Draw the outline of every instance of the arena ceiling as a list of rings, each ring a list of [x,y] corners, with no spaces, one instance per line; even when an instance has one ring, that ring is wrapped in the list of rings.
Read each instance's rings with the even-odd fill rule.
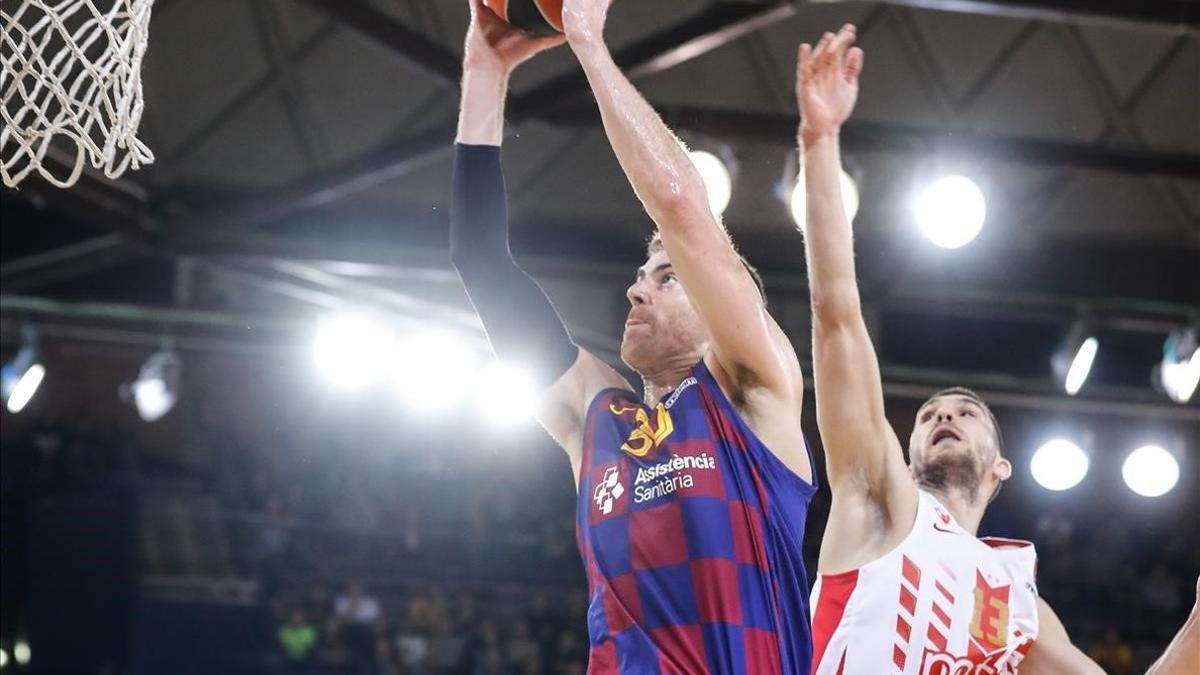
[[[1196,0],[937,0],[750,2],[616,0],[607,33],[615,54],[646,96],[693,147],[721,151],[735,166],[734,196],[724,219],[733,236],[776,289],[802,290],[802,244],[780,196],[795,174],[793,74],[796,46],[848,21],[856,22],[867,59],[858,111],[844,132],[845,160],[864,197],[856,225],[864,292],[887,312],[980,316],[1018,328],[1026,321],[1062,323],[1083,305],[1110,312],[1112,321],[1144,328],[1142,351],[1157,349],[1166,328],[1200,317],[1200,7]],[[2,265],[6,339],[14,337],[18,315],[49,314],[73,320],[168,321],[155,310],[230,311],[273,317],[306,307],[368,301],[405,315],[472,324],[446,263],[446,227],[465,0],[157,0],[144,71],[146,106],[141,133],[157,162],[114,182],[92,175],[65,192],[35,179],[3,194]],[[513,83],[505,157],[517,251],[541,277],[560,280],[593,279],[599,286],[566,313],[586,339],[611,349],[626,271],[636,264],[649,223],[611,154],[578,66],[564,47],[521,68]],[[936,256],[915,241],[906,203],[914,184],[941,170],[977,176],[989,196],[989,221],[981,238],[959,257]],[[68,303],[120,303],[120,313]]]

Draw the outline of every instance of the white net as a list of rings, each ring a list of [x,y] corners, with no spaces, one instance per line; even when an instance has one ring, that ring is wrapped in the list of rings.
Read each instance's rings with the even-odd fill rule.
[[[34,170],[56,186],[68,187],[77,181],[86,162],[112,179],[155,160],[151,151],[136,136],[143,109],[141,66],[147,43],[152,0],[3,0],[0,4],[0,19],[3,25],[0,83],[4,129],[0,130],[0,176],[6,186],[15,187]]]

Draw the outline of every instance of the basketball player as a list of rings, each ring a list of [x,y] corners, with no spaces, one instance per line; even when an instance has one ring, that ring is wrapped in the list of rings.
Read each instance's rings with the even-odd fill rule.
[[[965,675],[1009,673],[1060,675],[1103,672],[1072,644],[1061,622],[1036,591],[1034,546],[1024,541],[975,538],[988,503],[1012,473],[995,420],[985,403],[967,389],[948,389],[921,405],[909,443],[910,464],[906,466],[901,445],[885,417],[880,371],[862,315],[854,268],[851,229],[841,203],[839,129],[854,108],[864,53],[854,46],[855,29],[848,25],[836,35],[826,34],[816,47],[800,46],[797,94],[803,118],[800,135],[807,190],[806,242],[814,327],[814,370],[818,421],[825,449],[833,501],[819,560],[819,578],[813,590],[814,675],[944,674]],[[1196,611],[1154,669],[1154,673],[1200,673],[1200,630]]]
[[[529,367],[544,390],[536,416],[567,453],[578,485],[577,538],[591,590],[586,623],[590,640],[589,673],[642,675],[662,673],[807,674],[811,665],[806,580],[800,545],[813,486],[811,460],[799,426],[803,384],[799,362],[787,338],[768,313],[755,277],[709,209],[705,185],[677,141],[614,64],[602,39],[607,1],[568,0],[564,9],[565,33],[592,86],[615,152],[659,231],[626,293],[630,306],[620,350],[622,360],[643,377],[642,396],[611,366],[575,344],[540,288],[513,263],[507,243],[506,198],[499,156],[507,79],[515,66],[557,40],[529,38],[507,27],[476,0],[471,0],[472,21],[466,40],[461,116],[457,140],[451,232],[452,260],[500,359]]]

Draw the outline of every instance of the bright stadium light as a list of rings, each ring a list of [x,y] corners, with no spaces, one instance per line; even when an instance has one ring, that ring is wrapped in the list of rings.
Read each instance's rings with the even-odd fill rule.
[[[365,316],[349,314],[326,319],[319,325],[314,344],[314,358],[319,369],[339,389],[357,389],[369,384],[381,375],[392,356],[395,338],[389,329]]]
[[[790,195],[789,208],[791,216],[794,222],[803,232],[806,228],[806,197],[805,176],[802,168]],[[843,168],[840,175],[840,188],[847,220],[852,223],[856,216],[860,205],[860,197],[857,185],[851,175]]]
[[[485,420],[496,426],[514,426],[533,417],[537,392],[531,377],[524,369],[498,361],[494,361],[482,370],[478,379],[476,393],[478,405]]]
[[[1055,439],[1046,443],[1036,450],[1030,464],[1030,470],[1035,480],[1045,488],[1054,491],[1061,491],[1069,489],[1081,482],[1088,472],[1089,462],[1087,454],[1076,444],[1064,439]]]
[[[1176,403],[1185,404],[1189,402],[1200,384],[1200,330],[1194,327],[1171,332],[1164,344],[1164,356],[1160,364],[1156,367],[1155,376],[1156,382],[1167,395]]]
[[[0,392],[10,413],[16,414],[23,410],[33,397],[45,376],[45,367],[40,364],[36,330],[30,325],[22,326],[22,344],[13,361],[0,368]]]
[[[1147,497],[1158,497],[1165,494],[1175,487],[1180,475],[1180,469],[1178,463],[1173,455],[1161,447],[1153,445],[1148,445],[1138,448],[1129,454],[1122,466],[1122,475],[1127,486],[1137,494]]]
[[[17,379],[7,400],[6,406],[10,413],[16,414],[22,411],[33,397],[45,376],[45,368],[40,364],[33,364]]]
[[[718,218],[723,214],[731,199],[732,193],[732,176],[725,162],[715,154],[705,151],[688,151],[689,157],[704,181],[707,191],[711,210]]]
[[[23,640],[18,640],[13,647],[13,656],[15,661],[20,665],[25,665],[29,663],[31,659],[31,650],[29,644]]]
[[[139,415],[145,422],[154,422],[166,415],[174,406],[177,399],[182,365],[179,357],[173,350],[163,349],[151,355],[143,365],[136,380],[128,385],[128,390]]]
[[[1068,395],[1073,396],[1079,392],[1088,378],[1098,352],[1099,343],[1097,338],[1090,334],[1090,327],[1084,321],[1077,321],[1068,332],[1063,341],[1056,350],[1051,360],[1052,370]]]
[[[9,658],[7,651],[0,647],[0,669],[4,668],[8,663]]]
[[[978,236],[986,219],[986,199],[979,186],[966,176],[954,175],[939,179],[920,192],[914,201],[912,207],[919,228],[932,243],[944,249],[956,249],[966,245]]]
[[[409,406],[426,412],[450,408],[467,398],[473,390],[480,360],[479,354],[455,334],[447,331],[433,331],[405,337],[399,341],[394,366],[394,375],[398,396]]]

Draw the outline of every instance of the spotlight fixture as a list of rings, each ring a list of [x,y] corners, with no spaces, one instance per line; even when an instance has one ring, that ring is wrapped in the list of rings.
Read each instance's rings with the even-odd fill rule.
[[[931,242],[944,249],[956,249],[966,245],[977,237],[985,223],[987,210],[985,196],[977,184],[969,178],[958,174],[938,179],[920,192],[913,201],[912,208],[918,227]]]
[[[1172,490],[1178,481],[1180,474],[1180,469],[1176,458],[1164,448],[1156,445],[1145,445],[1129,453],[1122,466],[1122,476],[1128,487],[1137,494],[1147,497],[1159,497]]]
[[[136,379],[122,388],[122,398],[131,398],[140,417],[147,422],[154,422],[165,416],[174,406],[177,401],[182,365],[178,354],[169,348],[165,347],[149,356],[142,366]]]
[[[487,422],[495,426],[514,426],[532,418],[537,391],[528,373],[522,368],[499,361],[494,361],[483,369],[479,377],[476,391],[477,401],[481,414]]]
[[[0,368],[0,391],[8,411],[15,414],[21,412],[33,397],[45,376],[45,368],[39,361],[39,354],[36,331],[31,325],[24,325],[22,329],[22,344],[13,361]]]
[[[1156,366],[1152,377],[1156,385],[1176,403],[1185,404],[1190,401],[1200,383],[1200,328],[1194,326],[1173,331],[1164,342],[1164,355],[1162,361]]]
[[[394,336],[388,328],[367,316],[356,314],[346,314],[324,320],[318,328],[314,346],[314,356],[318,367],[334,385],[341,389],[358,389],[368,384],[380,376],[393,354]]]
[[[1035,451],[1030,464],[1030,470],[1035,480],[1046,489],[1054,491],[1062,491],[1072,488],[1082,481],[1088,472],[1089,460],[1085,451],[1074,442],[1064,439],[1054,439],[1047,442]]]
[[[1079,392],[1087,379],[1098,352],[1099,343],[1097,338],[1092,335],[1086,321],[1078,320],[1072,326],[1052,357],[1051,363],[1054,374],[1068,395],[1073,396]]]
[[[409,406],[424,412],[432,412],[451,408],[467,398],[473,390],[480,360],[479,354],[456,333],[444,330],[434,330],[405,337],[399,341],[393,364],[393,374],[397,395]]]

